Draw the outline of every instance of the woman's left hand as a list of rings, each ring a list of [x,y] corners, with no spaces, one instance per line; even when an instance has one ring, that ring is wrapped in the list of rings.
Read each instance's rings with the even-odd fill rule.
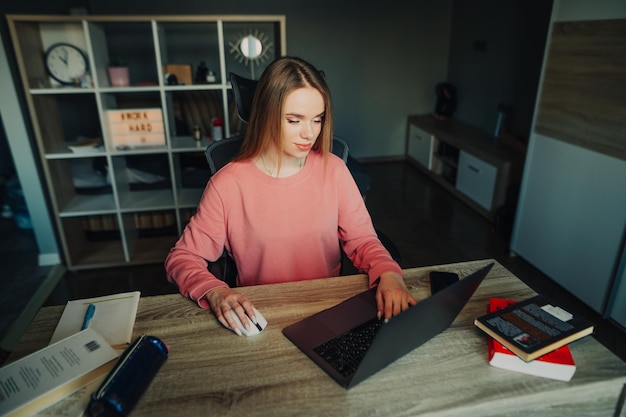
[[[377,306],[379,319],[383,318],[386,320],[406,310],[411,306],[417,303],[408,290],[401,275],[392,272],[388,272],[381,275],[376,293]]]

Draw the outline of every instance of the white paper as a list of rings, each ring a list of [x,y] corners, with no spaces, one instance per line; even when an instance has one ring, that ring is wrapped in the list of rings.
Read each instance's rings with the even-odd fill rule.
[[[112,347],[119,348],[125,344],[130,344],[140,296],[139,290],[134,292],[122,293],[99,297],[68,301],[50,342],[51,344],[70,336],[80,331],[87,308],[90,303],[95,305],[95,313],[88,326],[97,331]]]
[[[547,304],[540,308],[546,312],[550,314],[556,318],[564,322],[566,322],[572,319],[573,315],[560,307]]]

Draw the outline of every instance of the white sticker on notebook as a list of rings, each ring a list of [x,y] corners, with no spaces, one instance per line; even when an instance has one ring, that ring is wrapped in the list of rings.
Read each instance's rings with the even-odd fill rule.
[[[540,308],[555,317],[564,322],[566,322],[572,319],[573,315],[565,310],[559,307],[548,304]]]

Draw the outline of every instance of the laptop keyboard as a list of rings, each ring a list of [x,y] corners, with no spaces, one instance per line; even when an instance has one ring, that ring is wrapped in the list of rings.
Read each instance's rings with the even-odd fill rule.
[[[352,329],[347,332],[319,345],[313,349],[318,354],[345,378],[355,372],[377,333],[384,321],[375,318]]]

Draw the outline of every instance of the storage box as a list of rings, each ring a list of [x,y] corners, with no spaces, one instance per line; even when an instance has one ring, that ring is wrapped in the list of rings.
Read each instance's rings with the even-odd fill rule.
[[[171,74],[176,76],[178,84],[185,84],[189,85],[193,84],[192,70],[192,66],[188,64],[164,64],[164,74]]]

